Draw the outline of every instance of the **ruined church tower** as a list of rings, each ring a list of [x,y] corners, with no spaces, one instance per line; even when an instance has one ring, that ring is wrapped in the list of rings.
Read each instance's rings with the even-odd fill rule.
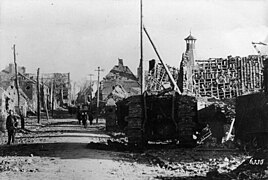
[[[188,61],[189,61],[188,63],[192,66],[196,65],[195,64],[196,53],[195,50],[195,43],[197,39],[192,36],[190,32],[190,34],[186,39],[185,37],[186,45],[186,51],[185,53],[187,57],[188,55]]]
[[[195,53],[196,55],[195,48],[195,43],[197,39],[192,36],[190,32],[190,34],[187,38],[183,39],[186,41],[186,49],[185,53],[182,54],[182,57],[180,67],[180,76],[178,84],[181,91],[186,93],[193,92],[193,85],[192,78],[194,66],[196,65],[195,62],[195,57],[196,59]]]

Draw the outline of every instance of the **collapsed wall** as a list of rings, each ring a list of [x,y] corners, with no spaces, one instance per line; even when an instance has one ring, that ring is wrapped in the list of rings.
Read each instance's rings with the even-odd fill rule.
[[[203,96],[214,97],[220,99],[231,98],[239,96],[245,94],[254,92],[258,92],[262,89],[263,75],[263,61],[268,57],[262,56],[252,55],[247,57],[235,57],[229,56],[225,59],[219,58],[204,60],[196,60],[197,64],[189,70],[184,64],[188,62],[181,63],[181,71],[182,81],[182,86],[183,92],[191,92],[199,96]]]

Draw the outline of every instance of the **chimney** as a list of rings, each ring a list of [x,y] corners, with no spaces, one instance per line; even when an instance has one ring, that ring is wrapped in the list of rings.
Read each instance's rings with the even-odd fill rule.
[[[123,59],[118,59],[118,66],[123,66]]]
[[[23,67],[21,67],[21,71],[23,71],[20,73],[25,74],[26,73],[26,69],[23,65]]]
[[[9,74],[13,74],[13,64],[10,63],[9,66]]]

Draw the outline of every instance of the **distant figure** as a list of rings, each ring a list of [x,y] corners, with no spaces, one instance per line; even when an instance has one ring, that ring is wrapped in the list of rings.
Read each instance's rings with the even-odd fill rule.
[[[80,106],[78,106],[77,109],[77,115],[78,123],[81,124],[82,116],[80,108]]]
[[[16,130],[18,123],[16,117],[15,118],[14,113],[11,109],[9,112],[9,114],[6,121],[6,128],[8,132],[8,143],[6,144],[10,145],[11,140],[13,144],[14,142]]]
[[[82,122],[85,129],[87,126],[87,118],[88,120],[87,111],[86,113],[85,111],[81,113]]]
[[[94,120],[91,106],[89,103],[88,107],[87,114],[90,125],[94,124],[93,123],[93,118]]]
[[[94,119],[91,111],[89,111],[88,114],[88,119],[90,123],[91,126],[93,123],[93,119]]]

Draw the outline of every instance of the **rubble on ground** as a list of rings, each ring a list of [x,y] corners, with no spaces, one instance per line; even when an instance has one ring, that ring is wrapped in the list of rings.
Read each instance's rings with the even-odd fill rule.
[[[39,169],[35,168],[34,163],[36,163],[38,160],[36,158],[32,157],[25,157],[15,158],[17,159],[10,157],[1,157],[0,160],[0,173],[3,172],[7,171],[20,172],[39,172]]]

